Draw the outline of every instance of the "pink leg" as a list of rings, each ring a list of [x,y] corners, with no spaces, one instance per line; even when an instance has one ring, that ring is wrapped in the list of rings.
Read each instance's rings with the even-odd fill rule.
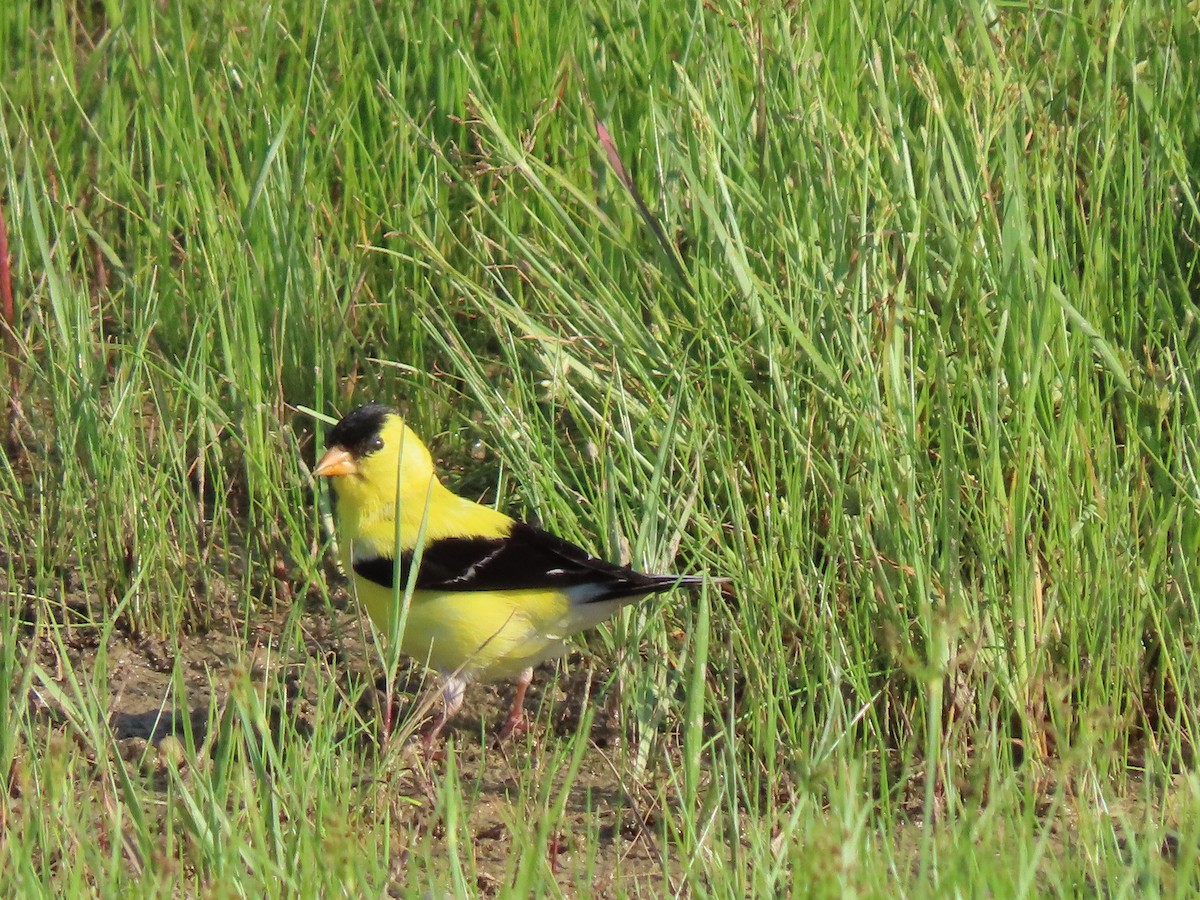
[[[448,722],[462,706],[465,692],[466,680],[460,677],[448,676],[445,681],[443,696],[442,712],[435,724],[426,732],[421,741],[423,748],[427,751],[431,750],[442,730]]]
[[[523,706],[526,692],[533,678],[533,670],[531,666],[521,672],[516,682],[516,690],[512,706],[498,735],[499,741],[507,740],[515,734],[528,730],[528,723],[523,714]]]

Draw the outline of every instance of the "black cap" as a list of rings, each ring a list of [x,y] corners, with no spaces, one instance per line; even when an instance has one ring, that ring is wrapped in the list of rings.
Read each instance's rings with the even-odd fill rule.
[[[354,457],[359,458],[380,448],[373,443],[379,435],[388,416],[394,414],[394,410],[383,404],[368,404],[355,409],[339,421],[328,433],[327,444],[345,449]]]

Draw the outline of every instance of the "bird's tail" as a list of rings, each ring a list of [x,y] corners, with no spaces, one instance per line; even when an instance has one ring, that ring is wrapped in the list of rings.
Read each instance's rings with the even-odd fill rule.
[[[697,588],[708,582],[718,586],[730,583],[730,579],[713,577],[702,575],[686,575],[665,574],[648,576],[654,581],[656,591],[672,589],[676,587]]]
[[[715,586],[726,600],[735,600],[735,595],[731,587],[732,579],[725,577],[716,577],[704,575],[652,575],[648,577],[654,581],[654,586],[650,589],[650,593],[658,593],[676,588],[697,589],[703,587],[706,583]]]
[[[634,573],[632,578],[609,585],[581,601],[585,603],[619,600],[623,602],[633,602],[648,595],[655,594],[681,587],[695,589],[709,583],[717,586],[724,596],[731,597],[730,579],[699,575],[651,574]]]

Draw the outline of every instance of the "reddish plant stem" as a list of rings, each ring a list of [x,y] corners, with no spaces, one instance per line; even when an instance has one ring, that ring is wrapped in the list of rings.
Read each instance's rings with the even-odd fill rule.
[[[630,194],[645,224],[661,248],[670,266],[688,294],[694,294],[694,288],[675,247],[658,219],[650,209],[637,186],[636,182],[622,161],[615,141],[603,121],[597,116],[593,122],[597,136],[611,166],[618,179]]]

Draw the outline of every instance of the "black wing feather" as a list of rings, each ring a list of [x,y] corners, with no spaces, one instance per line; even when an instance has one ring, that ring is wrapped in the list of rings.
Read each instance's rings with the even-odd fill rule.
[[[581,548],[542,529],[523,523],[515,523],[509,536],[498,538],[453,537],[435,540],[424,547],[415,586],[418,590],[481,591],[526,589],[564,589],[584,585],[595,585],[596,593],[587,603],[643,595],[693,581],[687,577],[644,574],[594,557]],[[380,557],[355,561],[353,567],[358,576],[391,590],[397,569],[402,584],[407,584],[414,554],[410,551],[403,554],[397,568],[389,558]]]

